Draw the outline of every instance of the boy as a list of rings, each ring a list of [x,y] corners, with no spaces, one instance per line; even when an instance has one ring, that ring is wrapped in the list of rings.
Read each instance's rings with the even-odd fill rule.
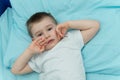
[[[29,33],[33,40],[29,47],[25,50],[23,54],[17,59],[13,66],[11,70],[14,74],[25,74],[33,71],[33,70],[39,73],[40,73],[40,80],[85,80],[85,73],[83,65],[82,58],[80,51],[84,44],[85,44],[95,35],[99,28],[99,24],[97,21],[91,20],[86,20],[70,21],[60,24],[57,25],[57,21],[55,20],[53,16],[48,13],[42,12],[38,13],[37,13],[30,17],[30,18],[27,22],[27,28]],[[69,30],[67,29],[75,29],[73,30],[67,31]]]

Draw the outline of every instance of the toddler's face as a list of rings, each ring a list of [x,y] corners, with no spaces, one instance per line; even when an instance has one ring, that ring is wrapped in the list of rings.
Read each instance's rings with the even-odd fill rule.
[[[41,38],[46,40],[47,44],[45,48],[45,50],[47,50],[51,49],[58,43],[60,39],[59,40],[57,33],[56,35],[56,31],[55,28],[56,30],[56,25],[50,17],[45,17],[42,21],[34,23],[32,28],[31,31],[33,35],[33,37],[34,39],[38,37],[42,37]]]

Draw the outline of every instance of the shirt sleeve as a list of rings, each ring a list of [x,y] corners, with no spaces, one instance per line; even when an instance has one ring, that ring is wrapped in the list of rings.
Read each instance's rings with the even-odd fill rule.
[[[69,39],[70,41],[71,39],[71,44],[69,45],[76,47],[74,48],[82,49],[84,45],[84,43],[82,35],[80,31],[81,30],[70,30],[67,35],[68,35]]]
[[[32,57],[28,63],[28,64],[31,68],[33,71],[40,73],[40,70],[36,63],[36,60],[37,56],[36,55]]]

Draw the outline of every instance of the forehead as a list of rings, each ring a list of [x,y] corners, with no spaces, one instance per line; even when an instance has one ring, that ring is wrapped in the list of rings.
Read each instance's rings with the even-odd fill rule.
[[[31,30],[31,31],[34,35],[37,31],[43,30],[48,27],[54,25],[52,26],[56,25],[53,20],[53,19],[49,17],[46,17],[42,19],[42,20],[35,23],[33,23]]]

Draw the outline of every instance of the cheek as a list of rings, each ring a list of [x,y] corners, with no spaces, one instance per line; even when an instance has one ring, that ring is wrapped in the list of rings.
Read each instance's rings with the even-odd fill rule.
[[[42,40],[46,38],[44,36],[40,36],[40,37]]]
[[[53,33],[55,38],[56,37],[57,39],[57,32],[55,31]]]
[[[56,33],[56,31],[55,30],[51,30],[50,33],[51,35],[55,35]]]
[[[51,37],[59,39],[58,38],[57,33],[55,29],[51,31]]]

